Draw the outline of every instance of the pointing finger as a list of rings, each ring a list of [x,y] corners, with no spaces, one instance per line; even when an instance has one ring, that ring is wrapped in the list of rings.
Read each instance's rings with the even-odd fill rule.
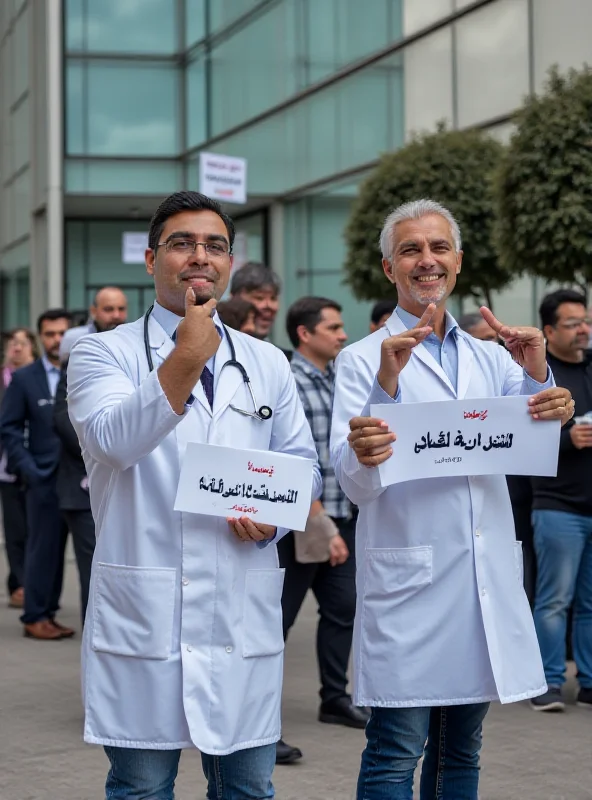
[[[494,315],[487,307],[484,306],[480,308],[480,312],[485,321],[495,332],[499,334],[506,326],[497,319]]]

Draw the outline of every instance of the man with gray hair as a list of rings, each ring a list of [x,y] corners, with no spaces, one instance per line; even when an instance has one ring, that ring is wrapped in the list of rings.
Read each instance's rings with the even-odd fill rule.
[[[231,280],[230,293],[232,297],[238,297],[251,303],[256,307],[257,311],[254,337],[264,340],[270,335],[279,307],[279,296],[281,288],[279,277],[273,270],[260,262],[250,261],[235,272]]]
[[[383,420],[370,417],[370,404],[417,403],[510,395],[532,395],[528,408],[534,420],[567,419],[574,413],[570,393],[555,386],[546,362],[543,336],[538,329],[507,327],[486,308],[481,309],[482,317],[505,342],[507,350],[491,342],[478,341],[462,331],[445,307],[463,263],[460,230],[451,213],[438,203],[421,199],[399,207],[387,219],[380,238],[385,276],[397,288],[398,306],[383,328],[343,350],[338,357],[331,437],[331,461],[343,491],[360,508],[356,532],[357,602],[354,643],[356,682],[354,704],[371,708],[358,787],[358,800],[412,800],[414,771],[425,750],[420,789],[421,800],[477,800],[482,722],[492,699],[510,703],[544,693],[546,687],[533,622],[521,579],[521,554],[515,538],[510,504],[504,475],[413,480],[382,488],[376,466],[392,457],[396,435]]]

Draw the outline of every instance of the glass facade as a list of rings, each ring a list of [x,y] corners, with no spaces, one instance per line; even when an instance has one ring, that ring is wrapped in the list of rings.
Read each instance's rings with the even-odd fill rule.
[[[370,0],[90,0],[47,0],[47,7],[61,8],[63,39],[63,107],[64,299],[72,309],[86,306],[98,285],[117,282],[129,292],[131,316],[139,315],[151,297],[152,285],[142,266],[122,263],[122,237],[125,232],[146,230],[150,215],[162,196],[181,188],[198,189],[200,150],[248,159],[248,202],[227,207],[237,223],[236,263],[255,258],[267,261],[283,278],[283,309],[303,293],[325,294],[341,302],[350,339],[362,336],[368,331],[369,304],[358,303],[343,282],[344,228],[361,181],[383,152],[399,148],[417,131],[433,130],[441,119],[453,127],[480,126],[506,142],[512,131],[511,115],[527,93],[541,87],[550,63],[578,67],[592,59],[590,6],[578,0]],[[26,319],[31,268],[40,250],[31,243],[35,211],[48,183],[37,131],[44,131],[43,93],[32,91],[31,31],[36,27],[34,0],[1,0],[0,7],[0,277],[2,325]],[[534,311],[541,288],[523,279],[496,299],[496,309],[511,321],[524,321],[524,308]],[[280,345],[288,342],[280,324],[273,337]]]

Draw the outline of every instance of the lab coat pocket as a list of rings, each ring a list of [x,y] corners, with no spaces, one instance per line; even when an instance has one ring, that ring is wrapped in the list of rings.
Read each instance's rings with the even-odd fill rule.
[[[522,541],[514,541],[514,562],[516,575],[518,579],[520,585],[523,586],[524,582],[524,565],[523,556]]]
[[[171,649],[175,596],[176,572],[173,568],[131,567],[97,562],[93,599],[94,603],[92,619],[92,646],[95,651],[147,659],[165,660],[170,657]]]
[[[432,582],[432,546],[419,546],[407,548],[373,548],[365,550],[366,565],[364,603],[384,605],[385,609],[392,609]]]
[[[276,568],[270,569],[254,569],[246,571],[243,616],[243,654],[244,658],[275,655],[283,651],[284,647],[281,600],[285,570]]]

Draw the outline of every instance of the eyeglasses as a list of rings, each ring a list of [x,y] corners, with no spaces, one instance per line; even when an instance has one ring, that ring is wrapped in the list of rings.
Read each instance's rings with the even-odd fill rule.
[[[211,242],[199,242],[192,239],[185,239],[173,238],[157,244],[155,249],[159,247],[165,247],[166,252],[184,256],[194,255],[198,245],[203,246],[207,255],[214,257],[221,257],[230,253],[230,249],[226,242],[217,241]]]
[[[557,323],[555,327],[560,327],[567,331],[571,331],[576,330],[584,325],[592,328],[592,319],[588,318],[583,319],[575,320],[559,323]]]

